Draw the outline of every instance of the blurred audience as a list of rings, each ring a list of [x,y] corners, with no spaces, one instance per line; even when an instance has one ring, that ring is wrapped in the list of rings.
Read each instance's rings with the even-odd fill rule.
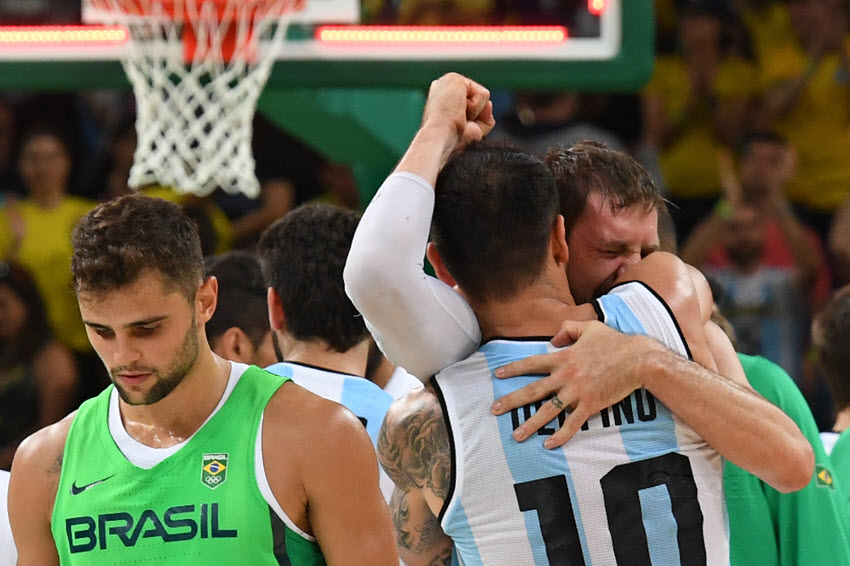
[[[850,283],[850,195],[844,202],[833,218],[828,237],[828,248],[832,258],[835,277],[838,284],[845,284]]]
[[[0,259],[19,262],[31,273],[45,302],[52,330],[57,338],[76,352],[90,353],[91,349],[79,313],[76,298],[71,290],[70,260],[71,254],[70,232],[80,219],[94,206],[94,202],[68,194],[68,184],[72,166],[71,151],[62,133],[46,124],[31,129],[23,135],[18,162],[19,171],[27,193],[23,199],[8,199],[0,209]]]
[[[710,210],[720,193],[718,154],[723,147],[733,147],[747,127],[748,119],[758,87],[755,64],[738,53],[730,37],[730,21],[733,17],[729,7],[724,2],[707,0],[684,2],[680,15],[677,53],[657,57],[654,75],[644,93],[644,145],[658,150],[664,185],[677,209],[674,219],[680,240],[686,238],[694,224]]]
[[[821,426],[829,426],[829,398],[813,397],[814,377],[805,360],[809,321],[831,293],[833,281],[850,283],[850,56],[848,52],[848,4],[839,0],[655,0],[658,56],[654,76],[643,92],[610,94],[563,92],[503,92],[497,131],[530,150],[541,154],[551,147],[590,138],[632,153],[670,194],[670,216],[660,219],[665,250],[681,247],[683,257],[727,284],[726,312],[737,326],[744,351],[765,354],[789,371],[807,395]],[[83,397],[96,393],[106,381],[101,362],[91,354],[68,281],[69,230],[92,205],[83,196],[104,201],[125,193],[136,146],[132,96],[126,91],[78,93],[5,93],[0,99],[0,261],[15,260],[29,271],[43,297],[52,334],[75,353]],[[252,251],[262,230],[295,207],[311,200],[362,209],[362,196],[375,187],[358,187],[350,167],[330,161],[259,114],[253,124],[256,171],[262,187],[258,200],[216,191],[209,199],[182,195],[166,187],[146,187],[144,192],[179,202],[195,217],[208,256],[236,248]],[[586,1],[453,0],[363,0],[363,21],[374,23],[461,24],[541,24],[555,20],[568,25],[573,38],[595,33],[599,18],[588,17]],[[0,0],[0,16],[19,23],[46,23],[59,16],[77,18],[80,5],[59,0],[35,0],[24,3]],[[235,340],[229,322],[219,339],[252,356],[270,345],[247,333]],[[375,351],[372,368],[375,381],[386,386],[396,370]],[[225,293],[228,264],[251,260],[230,255],[221,258],[220,289]],[[770,354],[767,344],[783,345]],[[250,276],[238,283],[251,286]]]
[[[734,209],[742,204],[759,210],[764,219],[764,245],[763,264],[778,268],[792,268],[800,271],[798,278],[805,289],[810,289],[808,312],[814,313],[827,299],[831,291],[831,278],[822,243],[817,234],[799,219],[792,208],[786,195],[787,184],[795,172],[796,152],[781,136],[768,132],[757,132],[747,136],[739,146],[737,173],[734,169],[731,158],[727,153],[721,156],[721,183],[725,198],[716,204],[714,210],[696,225],[681,251],[682,258],[691,265],[713,268],[724,268],[730,264],[729,252],[722,243],[725,224]]]
[[[54,338],[38,288],[23,267],[12,263],[0,263],[0,469],[9,470],[18,444],[32,432],[59,420],[76,407],[79,379],[73,356],[67,347]]]
[[[764,50],[760,64],[761,81],[765,89],[757,119],[759,128],[774,130],[787,139],[796,149],[799,157],[797,170],[787,189],[788,196],[798,207],[805,221],[817,230],[822,239],[826,239],[832,215],[844,201],[850,188],[850,65],[848,61],[847,6],[840,0],[788,0],[785,4],[792,34],[783,41],[768,41],[770,48]]]
[[[496,129],[490,136],[508,138],[512,143],[530,152],[540,156],[545,155],[551,147],[569,146],[581,141],[593,141],[605,144],[608,148],[619,151],[626,151],[625,144],[617,135],[593,123],[587,115],[590,104],[582,104],[582,97],[579,93],[561,92],[550,93],[519,93],[516,98],[513,111],[497,124]]]
[[[807,331],[812,311],[809,300],[817,282],[821,280],[824,293],[829,294],[828,272],[821,247],[815,235],[806,229],[795,215],[784,193],[784,189],[794,170],[794,151],[781,137],[768,133],[750,135],[741,147],[739,169],[735,171],[730,153],[722,153],[720,159],[721,183],[725,196],[715,206],[713,212],[697,225],[682,247],[681,256],[684,261],[702,269],[723,287],[723,296],[717,299],[721,312],[733,325],[741,353],[763,356],[778,364],[800,383],[803,379],[803,353],[807,344]]]

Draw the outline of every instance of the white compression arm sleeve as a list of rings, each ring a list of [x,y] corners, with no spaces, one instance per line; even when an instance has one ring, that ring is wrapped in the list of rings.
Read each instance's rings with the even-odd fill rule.
[[[434,190],[426,180],[412,173],[396,172],[386,180],[367,208],[356,231],[344,271],[346,292],[365,319],[367,326],[387,358],[424,382],[447,366],[467,357],[477,349],[481,336],[477,320],[468,303],[448,285],[424,272],[424,257],[434,205]]]

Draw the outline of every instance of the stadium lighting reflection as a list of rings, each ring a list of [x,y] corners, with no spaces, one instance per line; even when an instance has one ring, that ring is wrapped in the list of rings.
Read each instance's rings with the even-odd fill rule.
[[[558,44],[568,40],[568,30],[562,26],[360,26],[328,25],[317,28],[315,38],[323,44]]]
[[[606,10],[608,6],[608,0],[588,0],[587,8],[590,13],[595,16],[601,16]]]
[[[90,25],[77,25],[73,26],[0,26],[0,45],[14,46],[59,45],[74,45],[121,44],[127,42],[129,35],[126,29],[122,26]]]

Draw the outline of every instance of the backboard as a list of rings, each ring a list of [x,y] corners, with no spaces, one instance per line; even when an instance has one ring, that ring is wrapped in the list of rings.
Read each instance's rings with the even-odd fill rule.
[[[425,87],[443,72],[456,71],[470,76],[492,88],[603,90],[636,90],[649,78],[652,69],[654,25],[651,2],[644,0],[442,0],[307,0],[305,10],[295,18],[266,88],[309,87]],[[0,89],[72,90],[128,86],[118,61],[127,47],[120,27],[97,25],[109,19],[87,8],[84,0],[78,15],[66,14],[57,18],[8,17],[8,6],[21,6],[20,0],[0,0],[0,23],[29,23],[28,28],[0,26]],[[52,4],[60,0],[28,0],[27,5]]]

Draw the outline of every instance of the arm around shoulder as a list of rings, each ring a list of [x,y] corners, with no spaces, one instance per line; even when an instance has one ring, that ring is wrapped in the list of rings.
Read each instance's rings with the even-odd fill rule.
[[[799,490],[807,485],[812,475],[814,460],[812,448],[795,423],[779,409],[751,389],[659,348],[647,348],[641,363],[645,366],[646,388],[727,459],[757,476],[779,491],[788,492]]]
[[[695,361],[713,371],[718,369],[704,332],[706,301],[703,290],[695,284],[692,268],[674,255],[666,252],[655,252],[631,267],[621,276],[620,281],[629,281],[638,280],[646,284],[665,302],[679,327]]]

